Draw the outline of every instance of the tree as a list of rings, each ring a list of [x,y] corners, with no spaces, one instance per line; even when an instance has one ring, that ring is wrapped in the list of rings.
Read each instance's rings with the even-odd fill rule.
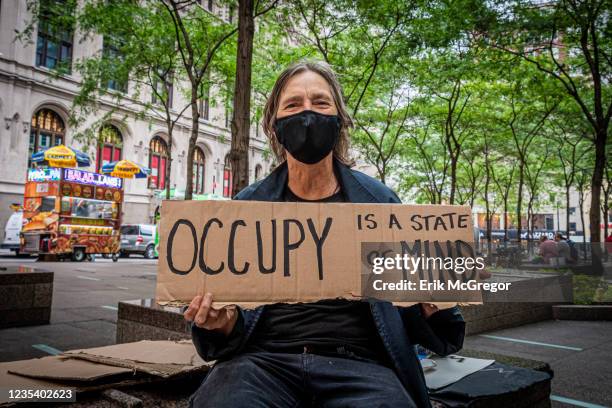
[[[505,126],[507,126],[514,143],[514,153],[518,162],[518,172],[517,205],[516,211],[518,240],[521,241],[522,224],[521,220],[523,199],[527,167],[529,166],[529,153],[534,141],[542,129],[548,116],[554,111],[556,105],[546,101],[540,101],[526,97],[527,89],[525,88],[526,84],[519,78],[515,83],[510,85],[506,91],[506,101],[509,106],[509,111],[502,121]]]
[[[609,82],[612,77],[612,38],[609,34],[609,13],[612,6],[609,0],[587,0],[578,2],[570,0],[560,0],[542,3],[531,0],[519,0],[510,2],[494,2],[481,22],[484,27],[479,27],[487,44],[530,64],[553,80],[570,96],[582,113],[584,119],[593,132],[586,136],[595,146],[595,159],[591,182],[591,199],[589,217],[591,232],[591,242],[601,242],[600,226],[600,207],[602,183],[607,160],[606,151],[609,125],[612,114],[612,89]]]
[[[407,89],[402,89],[400,81],[397,77],[392,77],[383,84],[379,83],[371,86],[373,93],[378,95],[375,101],[370,101],[357,122],[357,130],[353,135],[353,143],[359,150],[364,161],[375,167],[380,180],[385,184],[390,173],[392,162],[397,152],[398,142],[407,130],[407,121],[410,113],[409,100],[406,95]]]
[[[504,235],[504,241],[508,240],[508,225],[509,221],[508,219],[510,196],[517,167],[515,160],[501,159],[497,164],[499,165],[491,167],[491,176],[497,189],[497,193],[501,196],[503,205]]]
[[[210,73],[214,58],[218,52],[228,51],[221,50],[221,46],[236,33],[237,29],[209,11],[204,9],[198,0],[156,0],[161,2],[173,24],[178,53],[189,84],[189,103],[191,110],[191,130],[187,155],[187,177],[185,193],[185,200],[191,200],[193,192],[193,165],[194,153],[199,133],[199,123],[200,113],[198,104],[203,81]]]
[[[566,111],[561,111],[556,114],[552,115],[550,119],[553,134],[551,138],[555,143],[556,154],[561,172],[561,183],[565,193],[566,218],[565,224],[569,235],[570,215],[570,204],[571,190],[574,185],[578,168],[582,166],[582,160],[588,152],[585,148],[584,138],[579,134],[585,130],[581,128],[582,122],[576,120],[576,116]]]
[[[253,45],[255,29],[255,18],[264,14],[276,6],[277,0],[275,0],[259,11],[260,0],[255,4],[254,0],[239,0],[238,13],[238,41],[236,59],[236,72],[234,84],[233,113],[231,124],[232,135],[230,157],[233,176],[233,182],[232,191],[234,195],[249,184],[249,160],[248,153],[250,137],[250,121],[251,111],[250,107],[251,97],[251,85],[253,50]]]
[[[399,190],[420,203],[442,204],[444,195],[446,183],[448,176],[449,162],[448,153],[444,147],[441,135],[433,133],[431,124],[420,119],[411,128],[406,138],[400,145],[400,155],[403,159],[400,167],[403,171],[403,177],[400,181]]]
[[[537,199],[541,200],[540,193],[540,189],[542,185],[540,177],[550,169],[551,165],[549,161],[550,153],[549,148],[546,144],[543,148],[539,149],[534,152],[533,150],[529,153],[530,158],[526,163],[525,168],[525,178],[528,196],[527,207],[527,216],[529,232],[529,237],[534,237],[533,233],[535,228],[534,223],[534,211]]]
[[[233,175],[233,182],[232,190],[235,195],[249,184],[249,162],[248,151],[250,135],[250,116],[251,80],[251,68],[253,48],[253,38],[255,29],[254,16],[254,0],[239,0],[238,13],[238,41],[236,61],[236,71],[234,95],[234,106],[231,124],[232,134],[230,158]]]

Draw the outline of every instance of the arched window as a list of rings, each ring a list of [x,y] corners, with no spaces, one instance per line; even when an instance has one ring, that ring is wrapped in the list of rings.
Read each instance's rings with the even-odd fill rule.
[[[122,135],[118,128],[110,124],[104,124],[100,130],[96,160],[96,170],[98,173],[103,165],[112,161],[116,161],[121,160],[122,152]]]
[[[63,121],[59,115],[51,109],[43,108],[34,113],[31,120],[28,165],[30,165],[30,160],[33,153],[43,150],[56,145],[63,144],[65,139],[65,126]]]
[[[149,167],[151,170],[151,176],[149,179],[149,188],[158,189],[165,189],[165,181],[166,161],[168,158],[168,150],[166,142],[158,136],[155,136],[150,143],[149,163]]]
[[[261,178],[263,169],[262,168],[262,167],[259,163],[255,168],[255,181],[257,181]]]
[[[205,186],[204,182],[205,168],[205,156],[201,148],[195,147],[193,154],[193,194],[204,194],[204,190]]]
[[[227,154],[224,161],[223,182],[223,197],[231,197],[232,193],[232,175],[230,158],[229,154]]]

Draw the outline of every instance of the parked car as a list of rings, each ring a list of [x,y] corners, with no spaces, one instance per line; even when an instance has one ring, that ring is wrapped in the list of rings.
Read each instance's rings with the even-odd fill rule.
[[[155,236],[156,226],[147,224],[123,224],[120,229],[121,235],[121,246],[120,255],[126,257],[132,254],[140,254],[148,259],[152,259],[156,257],[155,252]]]
[[[4,238],[1,244],[0,243],[0,248],[5,249],[9,249],[13,251],[16,255],[19,255],[20,249],[20,234],[23,223],[23,211],[17,209],[10,217],[6,224],[4,232]]]

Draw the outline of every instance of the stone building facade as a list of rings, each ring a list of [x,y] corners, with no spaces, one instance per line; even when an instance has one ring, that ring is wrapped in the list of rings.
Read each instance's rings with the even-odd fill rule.
[[[160,191],[163,187],[163,162],[172,159],[171,187],[184,190],[186,183],[188,141],[191,129],[191,117],[189,109],[179,121],[174,131],[174,140],[171,159],[166,152],[167,134],[165,124],[154,116],[138,119],[135,112],[125,108],[117,109],[112,99],[102,100],[100,109],[83,126],[90,126],[106,112],[114,110],[110,120],[98,129],[99,140],[84,145],[73,137],[78,130],[70,127],[68,118],[72,103],[80,85],[80,78],[76,72],[58,77],[53,74],[53,66],[61,59],[77,60],[99,52],[103,46],[103,37],[81,39],[77,33],[57,39],[47,35],[39,22],[33,31],[30,44],[15,40],[15,32],[22,30],[32,19],[25,0],[0,1],[0,134],[0,227],[4,226],[11,212],[9,204],[22,202],[26,174],[32,152],[59,143],[88,152],[93,162],[88,171],[96,171],[101,164],[109,160],[128,159],[152,168],[154,176],[150,181],[139,179],[125,181],[124,223],[150,222],[159,203]],[[208,113],[200,121],[194,169],[195,192],[202,194],[213,193],[222,196],[229,196],[230,171],[227,158],[230,148],[230,133],[228,115],[223,106],[204,106]],[[249,152],[250,182],[269,174],[272,167],[271,160],[267,160],[267,142],[263,133],[253,124]],[[180,92],[174,92],[172,106],[183,107],[186,102]],[[133,97],[132,85],[128,82],[125,98]],[[140,92],[138,98],[152,98],[151,94]],[[211,7],[215,7],[213,2],[207,2]],[[212,10],[217,13],[228,11]]]

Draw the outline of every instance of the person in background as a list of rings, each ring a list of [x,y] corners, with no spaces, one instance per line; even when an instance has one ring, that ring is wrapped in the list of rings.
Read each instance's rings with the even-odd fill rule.
[[[550,264],[550,259],[559,256],[559,254],[556,242],[549,240],[545,234],[540,237],[539,254],[542,257],[545,264]]]
[[[569,244],[560,232],[555,233],[555,240],[557,247],[558,256],[563,258],[569,263],[573,262],[570,246]]]
[[[606,248],[605,255],[606,255],[605,259],[607,262],[609,254],[612,254],[612,233],[610,233],[606,239],[605,242],[605,250]]]

